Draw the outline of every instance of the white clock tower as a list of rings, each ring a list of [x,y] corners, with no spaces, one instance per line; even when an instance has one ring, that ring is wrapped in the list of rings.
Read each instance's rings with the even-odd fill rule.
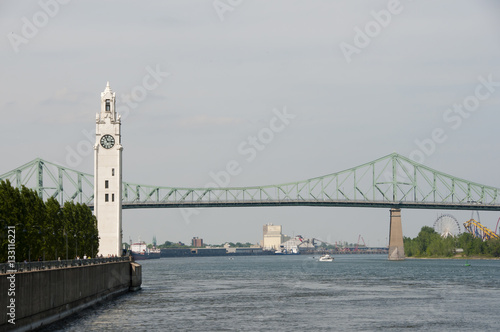
[[[100,113],[96,114],[96,142],[94,146],[95,153],[94,164],[94,213],[97,219],[99,235],[99,253],[105,257],[110,255],[121,256],[122,240],[122,152],[123,148],[121,144],[121,120],[115,109],[115,94],[111,89],[108,82],[104,92],[101,93],[101,109]]]

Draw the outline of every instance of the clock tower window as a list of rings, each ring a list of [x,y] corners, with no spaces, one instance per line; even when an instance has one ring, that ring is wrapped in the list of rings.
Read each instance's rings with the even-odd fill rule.
[[[113,192],[112,197],[112,202],[114,202],[115,196]]]
[[[110,112],[111,111],[110,106],[110,99],[106,99],[106,104],[105,108],[106,112]]]
[[[109,187],[109,181],[107,180],[105,180],[105,188],[108,189]]]
[[[105,194],[105,202],[108,202],[109,200],[109,194]]]

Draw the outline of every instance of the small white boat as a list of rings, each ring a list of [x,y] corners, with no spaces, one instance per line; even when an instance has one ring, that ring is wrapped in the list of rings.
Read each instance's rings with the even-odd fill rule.
[[[320,262],[333,262],[334,258],[328,254],[324,254],[326,255],[322,255],[319,259]]]

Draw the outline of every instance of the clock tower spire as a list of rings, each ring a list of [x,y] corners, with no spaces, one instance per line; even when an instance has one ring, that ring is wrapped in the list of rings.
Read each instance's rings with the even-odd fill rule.
[[[121,256],[122,238],[122,156],[123,148],[121,144],[121,119],[115,109],[115,94],[110,87],[109,82],[107,82],[106,88],[101,94],[101,112],[96,114],[96,142],[94,146],[94,213],[97,219],[99,235],[99,253],[105,257],[110,256]]]

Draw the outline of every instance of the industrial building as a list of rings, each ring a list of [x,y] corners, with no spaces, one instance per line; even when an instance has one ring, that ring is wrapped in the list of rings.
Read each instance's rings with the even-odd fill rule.
[[[262,248],[265,250],[279,250],[281,245],[284,240],[284,237],[282,233],[282,225],[273,225],[271,222],[263,226],[263,235]]]
[[[289,253],[298,253],[301,251],[307,250],[311,251],[315,249],[315,248],[314,244],[310,241],[305,239],[301,236],[297,236],[293,238],[286,241],[281,244],[281,249],[286,251],[284,252]]]

